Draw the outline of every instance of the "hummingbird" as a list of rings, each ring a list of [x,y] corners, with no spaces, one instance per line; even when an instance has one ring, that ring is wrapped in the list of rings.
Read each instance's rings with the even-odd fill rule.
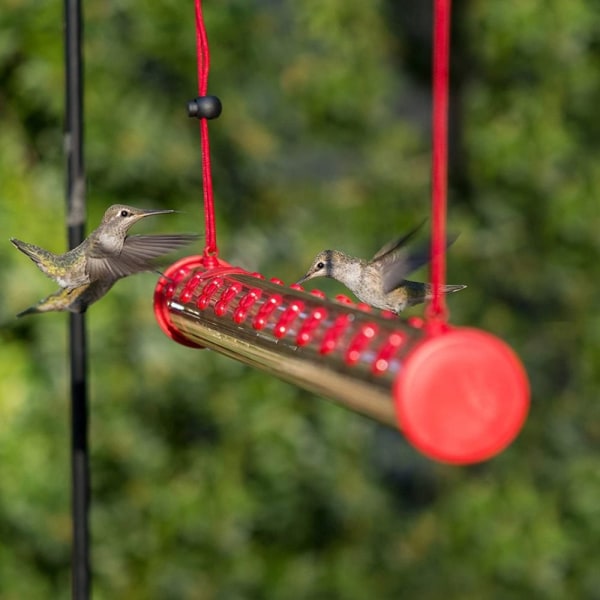
[[[317,277],[329,277],[341,282],[354,293],[359,300],[375,308],[387,310],[398,314],[407,308],[431,299],[433,292],[431,284],[412,281],[405,279],[406,275],[427,263],[429,259],[428,247],[423,246],[411,251],[406,250],[406,245],[422,225],[406,234],[387,243],[368,261],[354,257],[337,250],[324,250],[317,255],[306,273],[297,283],[299,284]],[[467,285],[447,285],[443,289],[444,293],[451,293],[464,289]]]
[[[174,210],[141,209],[119,204],[110,206],[106,211],[99,226],[77,247],[63,254],[56,254],[35,245],[11,238],[11,242],[34,262],[43,273],[58,283],[61,289],[18,315],[40,312],[57,311],[85,312],[89,305],[98,300],[121,278],[144,271],[155,271],[157,267],[155,260],[172,251],[193,242],[199,237],[194,234],[127,235],[129,228],[143,218],[154,215],[174,213]]]

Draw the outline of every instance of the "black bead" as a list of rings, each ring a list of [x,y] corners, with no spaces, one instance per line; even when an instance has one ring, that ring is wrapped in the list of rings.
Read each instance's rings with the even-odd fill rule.
[[[202,97],[198,97],[188,102],[188,116],[191,117],[211,119],[217,118],[221,114],[222,108],[222,104],[218,97],[214,96],[204,96]]]

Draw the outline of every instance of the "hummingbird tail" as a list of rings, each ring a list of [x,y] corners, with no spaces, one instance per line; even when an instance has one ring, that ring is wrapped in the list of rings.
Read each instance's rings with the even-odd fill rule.
[[[11,238],[10,240],[13,245],[18,249],[25,254],[32,260],[37,263],[41,260],[42,255],[46,253],[46,251],[39,247],[22,241],[15,238]]]
[[[444,288],[444,293],[453,293],[464,289],[468,286],[466,285],[445,285]]]
[[[433,295],[433,289],[431,283],[424,283],[405,280],[403,283],[407,293],[407,306],[413,306],[432,299]],[[467,287],[466,285],[445,285],[443,290],[445,294],[457,292]]]
[[[56,274],[60,273],[60,269],[56,266],[56,255],[38,246],[24,242],[15,238],[11,238],[10,240],[13,245],[27,256],[37,265],[39,269],[51,278],[55,278]]]
[[[466,285],[444,285],[443,290],[443,294],[447,294],[456,292],[466,288]],[[433,286],[428,283],[424,284],[425,288],[426,295],[425,300],[431,300],[433,296]]]

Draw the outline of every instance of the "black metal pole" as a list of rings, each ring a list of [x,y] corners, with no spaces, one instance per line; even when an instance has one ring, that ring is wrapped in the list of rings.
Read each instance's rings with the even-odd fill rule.
[[[70,314],[69,328],[71,380],[71,433],[73,546],[72,551],[72,597],[76,600],[87,600],[90,596],[89,529],[89,488],[87,362],[87,352],[85,318],[83,314]],[[66,84],[65,129],[65,149],[67,164],[67,219],[69,248],[73,248],[83,241],[85,233],[85,178],[83,154],[83,124],[82,29],[81,6],[80,0],[64,0],[65,33],[65,72]]]

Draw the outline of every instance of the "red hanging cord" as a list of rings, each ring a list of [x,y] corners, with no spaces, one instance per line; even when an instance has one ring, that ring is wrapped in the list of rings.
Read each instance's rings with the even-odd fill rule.
[[[201,142],[203,186],[205,231],[204,264],[208,269],[217,266],[217,260],[218,250],[216,242],[216,232],[214,202],[210,156],[210,150],[207,119],[202,117],[199,121]],[[202,13],[201,0],[195,0],[196,32],[198,76],[198,89],[200,98],[206,96],[210,63],[210,57],[208,41]]]
[[[433,79],[433,120],[432,199],[432,230],[430,278],[432,286],[432,299],[427,308],[426,313],[429,328],[433,331],[443,329],[447,321],[448,311],[442,289],[445,283],[446,249],[447,164],[448,108],[450,25],[451,0],[434,0]],[[206,234],[204,254],[206,267],[216,266],[218,250],[216,242],[216,232],[208,130],[207,120],[203,117],[200,121],[205,227]],[[199,97],[205,96],[207,91],[210,58],[208,42],[202,13],[201,0],[195,0],[198,77]]]
[[[432,286],[432,301],[427,305],[426,314],[428,327],[433,334],[445,329],[448,317],[448,311],[443,290],[445,283],[446,251],[447,166],[449,61],[450,42],[451,0],[434,0],[433,74],[433,107],[432,118],[433,122],[432,191],[432,226],[430,279]]]

